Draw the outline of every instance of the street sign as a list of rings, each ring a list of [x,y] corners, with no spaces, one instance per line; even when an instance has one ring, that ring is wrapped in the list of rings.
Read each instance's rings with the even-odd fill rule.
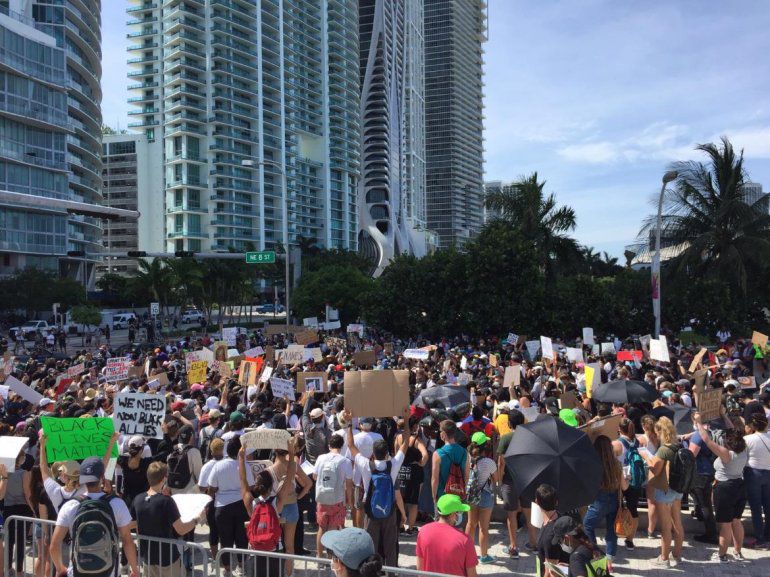
[[[159,315],[160,311],[160,307],[158,302],[152,302],[150,305],[150,314],[154,316],[155,316]]]
[[[268,264],[275,263],[276,257],[276,253],[273,251],[262,251],[258,252],[246,252],[246,264]]]

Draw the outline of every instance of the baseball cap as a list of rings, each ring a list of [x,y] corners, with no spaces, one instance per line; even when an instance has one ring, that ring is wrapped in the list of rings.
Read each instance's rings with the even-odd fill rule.
[[[210,420],[216,419],[221,417],[221,412],[217,409],[213,409],[208,412],[209,421]]]
[[[321,538],[321,544],[326,548],[349,569],[358,570],[364,561],[375,553],[373,541],[370,535],[362,529],[350,527],[341,530],[327,531]]]
[[[171,410],[174,411],[180,411],[185,409],[186,408],[186,404],[185,402],[180,400],[181,401],[175,401],[171,406]]]
[[[553,545],[557,545],[560,543],[564,536],[571,535],[576,535],[579,528],[578,522],[570,516],[567,515],[560,517],[554,522],[553,535],[551,543]]]
[[[99,481],[104,475],[105,471],[103,463],[101,459],[97,457],[89,457],[82,462],[80,468],[80,484],[95,483]]]
[[[470,511],[470,506],[462,502],[461,498],[459,496],[452,494],[445,494],[439,498],[436,504],[437,511],[443,516],[446,516],[458,512],[466,512]]]
[[[185,425],[179,430],[178,437],[179,442],[184,444],[189,443],[192,438],[194,434],[194,431],[192,427],[188,425]]]
[[[48,398],[43,398],[38,402],[38,406],[39,408],[43,408],[49,405],[50,404],[55,404],[54,401]]]
[[[309,416],[312,419],[316,419],[320,418],[324,416],[324,413],[322,409],[318,408],[314,408],[314,409],[310,411]]]
[[[244,420],[244,416],[241,412],[237,411],[233,411],[229,416],[229,420],[231,423],[243,421]]]
[[[491,440],[484,432],[478,431],[472,435],[471,439],[472,443],[481,446],[485,444]]]
[[[145,443],[145,439],[140,435],[135,435],[131,437],[130,438],[128,444],[129,446],[140,447],[144,447]]]
[[[578,427],[578,422],[576,416],[572,409],[565,408],[560,410],[558,415],[560,420],[567,425],[571,427]]]

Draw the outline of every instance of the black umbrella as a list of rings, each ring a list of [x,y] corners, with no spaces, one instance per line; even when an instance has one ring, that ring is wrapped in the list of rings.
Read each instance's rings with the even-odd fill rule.
[[[532,500],[539,485],[543,483],[549,484],[556,488],[559,502],[558,511],[566,512],[593,502],[599,490],[602,473],[601,463],[590,439],[583,431],[569,426],[557,419],[548,417],[517,427],[505,456],[506,466],[513,478],[518,493],[525,500]]]
[[[595,385],[592,389],[592,398],[598,402],[622,404],[630,404],[652,402],[657,399],[659,395],[657,390],[651,385],[643,381],[627,380],[616,380]]]
[[[415,406],[424,406],[430,409],[450,409],[464,403],[469,403],[470,399],[468,390],[462,386],[441,385],[428,388],[420,392],[414,402]]]
[[[678,404],[672,404],[672,405],[657,407],[652,410],[652,415],[657,419],[663,416],[667,417],[673,422],[678,435],[685,435],[693,432],[694,428],[692,420],[692,409],[684,405]]]

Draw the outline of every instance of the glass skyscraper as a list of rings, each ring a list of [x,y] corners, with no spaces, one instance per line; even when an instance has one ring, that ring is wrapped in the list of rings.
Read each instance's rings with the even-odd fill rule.
[[[322,247],[357,249],[356,191],[360,168],[359,135],[359,97],[357,77],[357,38],[358,2],[354,0],[132,0],[129,10],[130,101],[136,105],[130,128],[142,132],[164,161],[164,197],[156,199],[157,209],[166,213],[165,234],[167,251],[214,251],[274,248],[282,243],[283,216],[281,174],[287,175],[289,243],[296,244],[301,237],[313,240]]]

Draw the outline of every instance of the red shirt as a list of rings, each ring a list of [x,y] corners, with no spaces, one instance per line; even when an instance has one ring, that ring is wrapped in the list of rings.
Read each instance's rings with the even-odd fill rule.
[[[467,569],[478,565],[478,560],[473,540],[458,529],[445,523],[433,522],[426,525],[419,530],[416,547],[416,554],[422,563],[421,570],[463,577],[467,576]]]

